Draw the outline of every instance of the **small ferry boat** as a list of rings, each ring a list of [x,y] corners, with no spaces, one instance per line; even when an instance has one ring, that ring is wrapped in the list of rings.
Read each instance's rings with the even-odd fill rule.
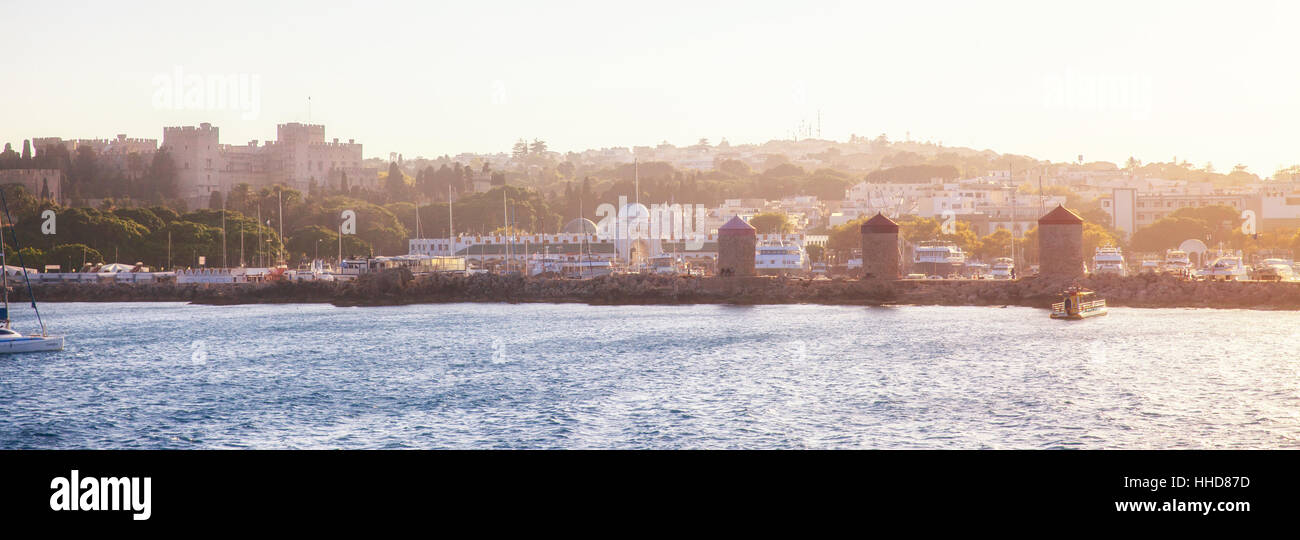
[[[1101,246],[1096,248],[1094,258],[1093,273],[1096,275],[1114,275],[1123,276],[1127,275],[1127,271],[1125,261],[1120,248],[1113,246]]]
[[[1105,300],[1095,296],[1095,292],[1087,289],[1076,287],[1072,287],[1063,293],[1062,301],[1053,304],[1050,316],[1052,319],[1077,320],[1098,316],[1105,316],[1108,312]]]

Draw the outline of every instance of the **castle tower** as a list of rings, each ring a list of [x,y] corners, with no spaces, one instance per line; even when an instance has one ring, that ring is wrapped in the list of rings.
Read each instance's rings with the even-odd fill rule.
[[[162,145],[170,154],[177,171],[177,193],[180,198],[184,199],[193,207],[205,207],[211,192],[218,190],[220,181],[217,176],[222,167],[220,161],[219,129],[208,123],[203,123],[198,126],[165,127]]]
[[[728,277],[737,276],[755,276],[756,229],[737,216],[734,217],[718,229],[718,276]]]
[[[1039,275],[1044,278],[1063,279],[1077,279],[1084,276],[1084,260],[1082,235],[1083,219],[1072,211],[1059,206],[1038,219],[1039,267]]]
[[[879,213],[861,225],[861,242],[863,279],[896,280],[900,278],[901,254],[899,246],[899,227],[897,223]]]

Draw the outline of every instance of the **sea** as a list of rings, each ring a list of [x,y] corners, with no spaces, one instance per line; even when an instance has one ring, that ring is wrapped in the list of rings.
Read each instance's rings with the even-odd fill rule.
[[[50,333],[67,335],[65,351],[0,356],[0,449],[506,449],[599,448],[636,449],[889,449],[1300,448],[1300,312],[1194,309],[1111,309],[1109,316],[1079,321],[1052,321],[1044,309],[984,307],[769,305],[594,306],[579,304],[462,303],[382,307],[339,307],[317,304],[213,306],[178,303],[46,303],[39,311]],[[14,327],[25,334],[40,328],[29,306],[13,306]]]

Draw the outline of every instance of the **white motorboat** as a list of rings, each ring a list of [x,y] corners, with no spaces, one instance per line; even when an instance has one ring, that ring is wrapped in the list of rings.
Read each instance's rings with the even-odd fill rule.
[[[1008,257],[1001,257],[995,259],[989,275],[994,279],[1012,279],[1014,271],[1014,260]]]
[[[1253,279],[1265,281],[1294,281],[1295,277],[1294,271],[1290,262],[1284,259],[1276,258],[1270,258],[1263,261],[1252,271]]]
[[[1157,259],[1145,259],[1141,262],[1140,269],[1140,273],[1145,274],[1159,274],[1161,271],[1161,262]]]
[[[1127,275],[1127,270],[1124,258],[1120,248],[1112,246],[1102,246],[1096,248],[1094,258],[1093,273],[1096,275],[1114,275],[1123,276]]]
[[[1167,273],[1182,276],[1190,276],[1192,269],[1190,258],[1187,252],[1182,250],[1171,249],[1166,251],[1166,255],[1163,264],[1163,271]]]
[[[1202,274],[1205,279],[1212,281],[1239,281],[1247,279],[1247,270],[1240,257],[1236,256],[1223,256],[1215,260]]]

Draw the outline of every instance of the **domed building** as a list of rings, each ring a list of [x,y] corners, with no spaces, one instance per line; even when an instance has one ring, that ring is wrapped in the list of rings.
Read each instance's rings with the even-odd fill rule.
[[[582,218],[575,218],[567,223],[561,230],[561,234],[584,234],[593,235],[597,234],[598,229],[595,223],[588,219]]]

